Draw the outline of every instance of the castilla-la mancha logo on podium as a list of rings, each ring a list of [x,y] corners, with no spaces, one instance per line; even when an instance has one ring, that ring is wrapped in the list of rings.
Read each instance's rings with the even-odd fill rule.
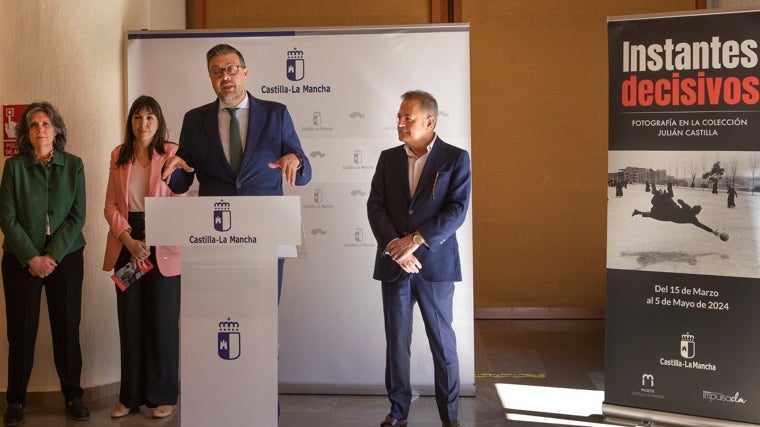
[[[230,203],[223,200],[223,199],[218,202],[214,203],[213,220],[214,229],[220,232],[225,232],[230,230],[231,226],[231,216]]]
[[[239,330],[240,326],[239,322],[235,322],[228,318],[226,321],[218,322],[219,329],[217,343],[219,357],[225,360],[233,360],[239,358],[241,353],[241,340]]]
[[[286,75],[289,80],[294,81],[301,81],[304,77],[304,52],[295,48],[287,52],[286,69]]]

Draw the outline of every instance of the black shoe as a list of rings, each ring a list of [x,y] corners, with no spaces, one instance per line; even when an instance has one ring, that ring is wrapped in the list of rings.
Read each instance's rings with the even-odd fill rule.
[[[8,406],[4,415],[4,426],[17,426],[23,423],[24,416],[23,409],[23,405],[19,403],[13,403]]]
[[[71,418],[78,421],[85,421],[89,419],[89,411],[87,407],[86,407],[82,398],[75,398],[65,403],[65,408],[66,414]]]

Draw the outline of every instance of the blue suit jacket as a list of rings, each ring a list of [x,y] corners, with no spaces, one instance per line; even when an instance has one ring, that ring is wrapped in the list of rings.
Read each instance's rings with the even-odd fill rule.
[[[464,222],[469,202],[471,182],[470,157],[466,151],[448,144],[436,137],[414,195],[410,194],[408,175],[408,158],[403,145],[382,152],[378,161],[367,204],[369,222],[378,244],[373,277],[377,280],[388,282],[397,280],[407,274],[385,253],[385,249],[392,240],[406,235],[416,230],[425,238],[430,248],[422,246],[413,253],[423,266],[419,273],[425,280],[433,282],[444,282],[461,281],[461,271],[458,244],[455,232]]]
[[[279,168],[271,169],[266,164],[275,161],[286,154],[297,153],[303,160],[303,166],[297,174],[296,185],[305,185],[311,180],[311,168],[307,157],[303,151],[292,121],[285,105],[276,102],[257,99],[248,93],[250,104],[247,138],[239,174],[236,178],[224,154],[219,129],[218,116],[219,100],[188,111],[184,116],[177,155],[195,169],[195,173],[187,173],[180,169],[175,170],[171,178],[169,186],[173,192],[180,194],[186,192],[192,183],[196,173],[199,178],[199,196],[270,195],[282,195],[282,172]]]

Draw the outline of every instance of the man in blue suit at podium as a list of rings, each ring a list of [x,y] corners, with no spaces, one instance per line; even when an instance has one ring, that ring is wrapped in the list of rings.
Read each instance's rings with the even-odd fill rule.
[[[191,110],[185,114],[180,135],[178,153],[166,161],[162,175],[163,179],[174,192],[187,192],[197,174],[199,196],[236,196],[283,195],[283,180],[290,185],[305,185],[311,180],[311,166],[302,148],[286,106],[280,103],[254,98],[246,89],[248,71],[243,55],[235,48],[226,44],[219,44],[207,51],[207,67],[212,86],[218,98],[210,103]],[[278,268],[278,297],[281,292],[283,261],[280,258]]]
[[[470,158],[466,151],[446,143],[437,136],[435,130],[438,112],[437,102],[428,92],[410,91],[403,95],[397,118],[398,137],[404,144],[382,152],[378,161],[367,204],[369,222],[378,244],[373,277],[381,282],[386,341],[386,386],[391,406],[390,412],[380,425],[384,427],[406,427],[413,392],[410,381],[410,351],[414,305],[419,304],[433,357],[436,402],[443,427],[458,427],[459,370],[455,331],[452,326],[454,282],[462,279],[456,231],[464,222],[469,202],[471,183]]]

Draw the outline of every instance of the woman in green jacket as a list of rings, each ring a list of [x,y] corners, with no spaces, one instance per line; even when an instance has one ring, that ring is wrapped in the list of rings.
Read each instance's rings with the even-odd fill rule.
[[[4,235],[2,269],[9,348],[7,399],[8,407],[3,419],[7,427],[23,423],[26,392],[31,373],[40,312],[41,292],[45,291],[51,328],[55,364],[65,402],[65,411],[69,417],[81,421],[89,419],[89,412],[82,399],[83,393],[80,383],[82,363],[79,335],[83,273],[83,250],[85,243],[82,232],[85,219],[85,182],[83,165],[80,158],[64,151],[66,143],[66,128],[61,116],[49,102],[35,102],[26,108],[16,127],[16,135],[19,154],[6,160],[0,185],[0,227]]]

